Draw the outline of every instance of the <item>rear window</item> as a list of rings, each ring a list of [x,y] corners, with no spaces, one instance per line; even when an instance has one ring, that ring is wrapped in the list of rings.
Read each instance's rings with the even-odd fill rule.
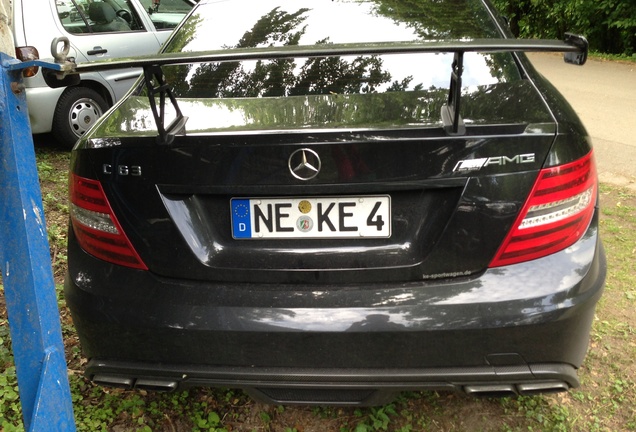
[[[424,41],[456,39],[499,38],[501,34],[481,1],[469,0],[409,2],[408,7],[400,4],[349,0],[230,1],[201,4],[164,48],[165,52],[189,52],[221,49],[338,43]],[[212,63],[163,68],[179,97],[208,98],[272,97],[322,94],[361,94],[397,91],[417,91],[449,88],[452,54],[407,54],[376,56],[347,56],[328,58]],[[487,55],[471,52],[465,56],[463,86],[483,86],[520,79],[519,72],[511,55],[507,53]]]

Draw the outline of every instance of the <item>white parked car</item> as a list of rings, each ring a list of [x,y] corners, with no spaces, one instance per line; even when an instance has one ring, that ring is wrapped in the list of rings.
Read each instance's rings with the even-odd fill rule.
[[[14,26],[13,30],[17,56],[24,61],[38,56],[42,59],[51,59],[51,42],[55,37],[66,36],[70,42],[70,56],[74,57],[78,63],[156,53],[172,31],[194,4],[192,0],[163,0],[159,6],[152,0],[13,0]],[[126,93],[140,73],[139,69],[127,69],[98,73],[82,74],[80,84],[67,88],[51,89],[45,83],[41,71],[30,77],[25,77],[24,82],[27,89],[27,100],[32,130],[34,134],[51,132],[60,143],[70,146],[91,127],[104,112]]]

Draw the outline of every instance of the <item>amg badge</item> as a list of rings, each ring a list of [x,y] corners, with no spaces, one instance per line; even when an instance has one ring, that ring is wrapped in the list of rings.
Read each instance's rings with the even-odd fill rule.
[[[455,172],[460,171],[467,171],[478,170],[493,165],[502,166],[512,164],[516,164],[535,163],[535,156],[534,152],[529,154],[522,154],[511,157],[505,156],[496,156],[487,158],[483,158],[464,160],[459,161],[456,165],[453,171]]]

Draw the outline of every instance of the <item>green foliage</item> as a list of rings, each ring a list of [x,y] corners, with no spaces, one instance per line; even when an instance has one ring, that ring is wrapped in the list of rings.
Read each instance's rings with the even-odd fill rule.
[[[0,398],[3,402],[0,408],[0,430],[6,431],[11,430],[20,430],[19,426],[13,429],[9,429],[11,425],[19,425],[21,421],[21,409],[19,400],[17,380],[15,372],[15,367],[10,367],[6,369],[4,374],[0,376]]]
[[[221,420],[219,416],[216,412],[210,412],[203,416],[197,414],[194,420],[195,426],[192,430],[210,431],[219,432],[227,430],[221,427]]]
[[[394,404],[389,404],[385,406],[377,408],[371,408],[364,414],[361,409],[354,412],[357,417],[361,417],[363,419],[356,425],[355,432],[388,431],[391,420],[391,416],[397,416]]]
[[[6,319],[0,319],[0,366],[2,369],[2,374],[0,374],[0,430],[6,432],[21,431],[22,413],[19,398],[16,371],[13,362],[13,357],[8,325]],[[0,283],[0,291],[4,288]]]
[[[636,52],[636,3],[632,0],[491,0],[496,8],[509,19],[511,31],[517,36],[526,37],[537,37],[562,38],[565,32],[571,32],[586,35],[590,43],[590,48],[595,51],[611,54],[620,54],[631,56]]]

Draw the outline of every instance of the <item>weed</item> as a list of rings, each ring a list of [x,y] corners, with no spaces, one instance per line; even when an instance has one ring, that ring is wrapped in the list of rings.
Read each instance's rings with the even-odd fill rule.
[[[271,424],[272,420],[272,418],[269,413],[263,411],[259,413],[259,416],[266,429],[269,429],[269,425]]]
[[[356,426],[355,432],[386,431],[388,430],[389,424],[391,421],[391,416],[397,416],[394,404],[389,404],[382,407],[369,409],[364,412],[361,410],[356,410],[355,413],[356,417],[360,417],[361,419]]]
[[[200,416],[199,414],[195,415],[194,422],[195,428],[194,426],[193,431],[204,431],[219,432],[223,432],[227,431],[226,429],[221,427],[221,419],[216,412],[210,412],[204,417]]]

